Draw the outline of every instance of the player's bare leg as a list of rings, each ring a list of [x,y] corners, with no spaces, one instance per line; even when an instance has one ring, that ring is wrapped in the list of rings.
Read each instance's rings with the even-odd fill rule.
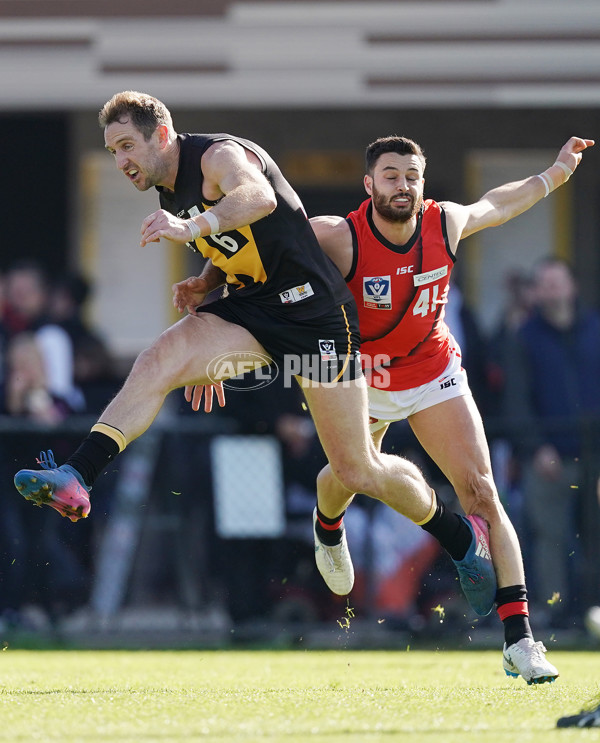
[[[317,480],[317,499],[319,510],[327,517],[333,519],[341,513],[350,505],[354,497],[354,493],[346,489],[334,475],[329,464],[319,473]],[[387,430],[387,426],[372,435],[372,440],[375,447],[379,453],[381,449],[381,445],[384,435]]]
[[[418,524],[426,524],[439,514],[438,532],[445,530],[440,542],[450,550],[458,570],[462,588],[474,610],[481,615],[489,613],[493,607],[496,591],[496,579],[489,555],[476,554],[480,539],[488,538],[478,526],[455,514],[445,514],[441,511],[436,496],[414,464],[398,456],[381,453],[379,448],[384,431],[380,432],[373,442],[368,430],[363,384],[361,379],[360,396],[347,395],[348,390],[341,386],[334,396],[329,389],[324,396],[319,389],[305,390],[317,429],[330,464],[319,476],[318,489],[319,506],[315,513],[314,526],[317,565],[328,586],[336,593],[345,594],[352,588],[353,571],[340,516],[356,491],[380,500]],[[321,511],[321,503],[327,512]]]
[[[409,423],[422,446],[451,483],[466,514],[477,514],[487,520],[490,526],[490,544],[499,587],[524,583],[524,574],[521,553],[517,535],[499,499],[492,473],[489,451],[480,414],[471,395],[456,397],[420,411],[409,417]]]
[[[128,443],[142,434],[150,425],[156,416],[169,392],[182,386],[209,384],[208,369],[212,360],[224,354],[249,353],[267,354],[264,349],[247,330],[209,313],[200,313],[196,316],[188,315],[162,333],[152,346],[138,356],[128,377],[121,390],[100,416],[101,421],[122,431]]]
[[[15,476],[15,486],[24,497],[38,505],[48,505],[73,521],[87,517],[90,511],[89,490],[97,475],[125,446],[143,433],[153,421],[170,391],[182,386],[209,383],[208,370],[211,361],[222,354],[257,353],[264,357],[265,351],[249,332],[216,316],[203,313],[197,316],[187,316],[164,332],[153,344],[138,357],[122,389],[108,406],[88,436],[65,464],[57,467],[51,451],[42,454],[38,460],[43,470],[20,470]]]
[[[493,609],[496,592],[496,578],[488,547],[488,532],[486,524],[473,515],[468,518],[447,511],[432,490],[427,486],[427,500],[414,501],[411,493],[403,494],[399,491],[393,493],[394,497],[383,501],[431,533],[449,553],[457,568],[461,586],[471,606],[476,613],[485,616]],[[346,540],[337,514],[342,514],[354,496],[334,477],[330,468],[326,466],[318,477],[318,506],[315,513],[314,530],[317,563],[321,573],[331,590],[338,593],[337,586],[349,587],[349,580],[343,581],[343,573],[349,573],[351,562],[349,552],[342,544],[342,554],[335,564],[319,562],[319,549],[327,551],[327,543],[321,544],[330,534],[326,530],[337,525],[339,530],[336,535]],[[385,426],[372,434],[374,447],[380,452],[382,440],[389,425]],[[399,457],[395,458],[405,467],[409,464]],[[334,534],[328,542],[335,546]]]
[[[493,479],[489,451],[481,417],[471,395],[454,398],[418,412],[408,419],[421,444],[452,484],[466,513],[480,515],[489,522],[491,549],[497,576],[498,590],[496,597],[497,611],[504,625],[505,639],[503,654],[503,666],[506,674],[515,677],[521,675],[530,685],[551,682],[559,675],[557,670],[545,657],[545,648],[541,642],[535,642],[530,627],[524,571],[518,537],[499,499]]]
[[[379,453],[372,440],[368,428],[366,386],[363,377],[355,382],[305,387],[304,392],[323,447],[330,463],[318,477],[318,505],[313,515],[313,526],[317,567],[329,588],[336,594],[345,595],[351,591],[354,581],[354,571],[342,523],[343,513],[356,491],[366,493],[403,511],[426,514],[431,500],[430,491],[419,470],[411,462]],[[328,518],[320,509],[321,504],[333,518]]]
[[[330,464],[319,473],[317,480],[317,504],[313,513],[313,532],[315,548],[315,558],[318,569],[330,590],[339,595],[346,595],[352,590],[354,583],[354,570],[343,523],[343,517],[347,508],[354,498],[354,493],[350,491],[334,476]],[[384,429],[373,436],[375,448],[379,451],[384,432]]]
[[[364,378],[351,382],[346,382],[335,385],[313,385],[303,388],[320,440],[330,465],[332,474],[347,493],[365,493],[385,503],[414,520],[425,517],[431,506],[431,490],[420,471],[413,463],[399,457],[378,452],[371,438],[368,427],[366,384]]]

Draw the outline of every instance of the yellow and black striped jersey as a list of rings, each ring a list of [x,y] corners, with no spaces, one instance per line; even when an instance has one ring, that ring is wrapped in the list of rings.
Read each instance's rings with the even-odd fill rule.
[[[298,196],[283,176],[279,168],[267,152],[253,142],[224,133],[214,134],[179,134],[180,159],[174,192],[158,188],[161,208],[184,219],[194,216],[216,205],[203,196],[203,176],[201,164],[204,152],[217,141],[233,140],[254,153],[261,160],[263,173],[275,191],[278,204],[272,213],[250,225],[198,239],[189,245],[226,273],[231,299],[249,298],[264,305],[272,306],[274,311],[294,302],[295,317],[315,318],[328,306],[352,302],[352,296],[338,270],[321,249]]]

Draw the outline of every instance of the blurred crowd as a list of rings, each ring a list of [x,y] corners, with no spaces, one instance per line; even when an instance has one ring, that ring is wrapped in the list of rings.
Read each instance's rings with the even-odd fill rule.
[[[84,320],[84,309],[91,287],[84,277],[73,272],[51,276],[37,262],[22,260],[14,263],[0,278],[0,413],[5,424],[0,431],[0,471],[2,478],[2,518],[0,522],[0,626],[19,627],[28,624],[22,608],[36,605],[51,620],[73,610],[87,600],[92,564],[90,528],[71,529],[49,509],[35,509],[10,491],[15,469],[30,464],[43,447],[50,446],[58,459],[69,451],[72,443],[62,424],[81,415],[97,415],[119,386],[120,380],[106,344]]]
[[[122,600],[160,604],[173,600],[193,611],[214,602],[237,624],[268,617],[284,621],[321,621],[342,615],[347,601],[328,592],[314,565],[312,526],[316,477],[325,460],[299,388],[285,389],[280,378],[265,387],[251,377],[227,394],[227,406],[207,414],[192,412],[180,392],[171,393],[170,416],[175,421],[153,455],[151,490],[129,569],[130,584]],[[582,626],[591,606],[600,604],[597,553],[600,397],[600,313],[582,304],[571,267],[561,260],[549,258],[538,263],[531,273],[516,270],[505,277],[505,307],[492,333],[485,333],[457,283],[451,289],[445,318],[463,353],[463,363],[488,432],[496,481],[523,548],[531,604],[537,626],[559,629]],[[3,483],[0,529],[0,628],[27,624],[27,607],[37,606],[52,623],[90,604],[101,541],[111,515],[115,494],[125,487],[118,479],[128,453],[92,494],[93,517],[74,526],[49,509],[33,509],[11,489],[12,476],[50,442],[58,461],[73,446],[67,423],[99,414],[123,381],[107,344],[84,318],[92,287],[79,273],[48,276],[40,265],[18,261],[0,279],[0,421],[0,465]],[[376,502],[359,496],[345,518],[358,580],[350,601],[355,611],[415,631],[435,631],[442,606],[447,628],[454,614],[461,623],[467,610],[458,592],[453,564],[426,532]],[[216,463],[210,441],[216,430],[271,442],[281,456],[281,501],[284,529],[267,537],[246,522],[238,535],[220,533],[214,511],[220,506],[211,473]],[[384,450],[406,456],[421,466],[445,500],[453,501],[451,488],[417,444],[407,423],[396,423],[387,435]],[[255,472],[239,471],[240,483],[265,476],[258,461]]]

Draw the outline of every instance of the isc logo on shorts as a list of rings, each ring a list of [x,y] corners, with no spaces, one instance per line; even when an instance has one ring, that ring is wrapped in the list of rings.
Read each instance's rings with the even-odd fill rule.
[[[450,388],[450,387],[458,385],[457,384],[455,377],[451,377],[451,378],[443,380],[440,381],[440,388],[441,390]]]
[[[391,277],[389,276],[369,277],[363,277],[363,296],[364,306],[368,308],[392,310],[391,287]]]
[[[335,361],[337,358],[334,340],[327,340],[319,339],[319,346],[320,356],[322,361]]]

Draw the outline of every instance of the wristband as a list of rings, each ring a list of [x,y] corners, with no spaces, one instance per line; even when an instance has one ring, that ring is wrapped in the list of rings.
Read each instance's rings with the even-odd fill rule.
[[[571,170],[564,162],[560,161],[557,160],[554,164],[554,165],[559,167],[562,169],[566,176],[566,180],[568,180],[573,173],[574,171]]]
[[[536,177],[540,178],[544,184],[545,190],[544,198],[548,196],[551,190],[551,186],[554,185],[550,179],[550,178],[546,172],[536,175]]]
[[[219,221],[216,215],[213,214],[211,210],[207,210],[201,213],[204,218],[205,218],[209,225],[210,229],[210,234],[217,234],[220,232],[220,228]]]
[[[200,237],[201,233],[201,229],[194,220],[190,218],[185,221],[190,231],[191,236],[193,241]]]

